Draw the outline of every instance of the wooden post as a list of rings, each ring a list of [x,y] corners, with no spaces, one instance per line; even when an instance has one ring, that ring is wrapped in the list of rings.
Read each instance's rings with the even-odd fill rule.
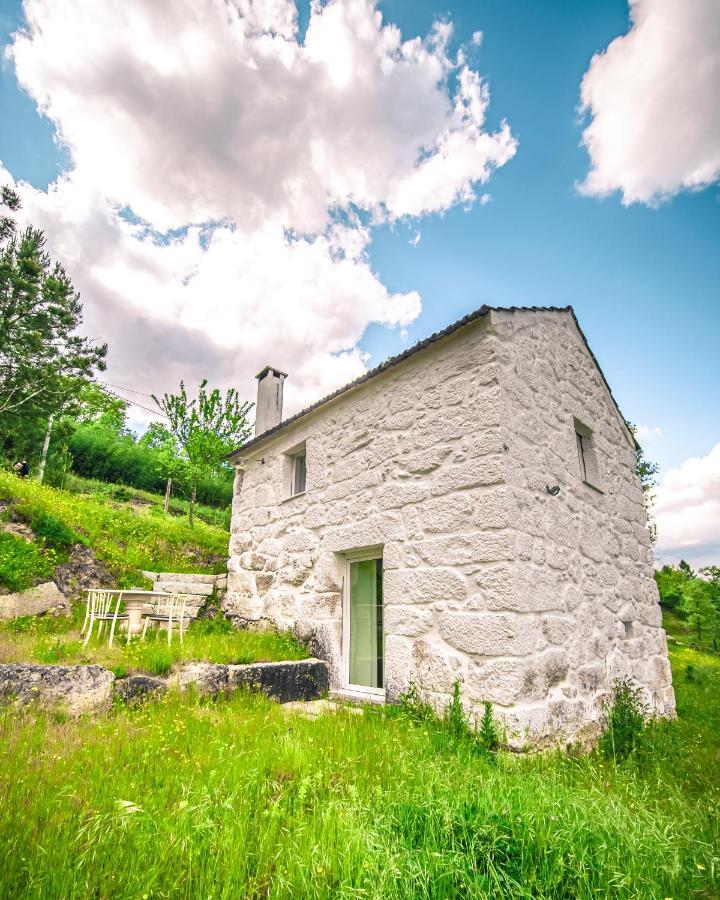
[[[168,478],[167,480],[165,496],[164,505],[164,512],[168,514],[169,508],[169,504],[172,492],[172,478]]]

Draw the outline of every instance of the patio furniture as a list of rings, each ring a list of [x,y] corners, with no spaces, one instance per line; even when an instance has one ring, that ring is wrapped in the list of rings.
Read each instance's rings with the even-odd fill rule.
[[[101,590],[90,590],[88,594],[85,619],[81,630],[81,634],[87,629],[83,646],[87,645],[91,637],[94,624],[98,623],[98,637],[101,635],[106,622],[110,622],[109,646],[112,646],[116,626],[118,621],[129,622],[128,612],[120,613],[120,607],[122,600],[122,592],[117,592],[117,599],[113,607],[116,592]]]
[[[158,600],[154,609],[149,612],[145,612],[141,615],[145,620],[141,638],[143,640],[150,624],[158,628],[163,625],[167,628],[168,644],[170,645],[172,638],[173,623],[178,624],[180,642],[182,643],[184,630],[186,597],[183,595],[165,594]]]

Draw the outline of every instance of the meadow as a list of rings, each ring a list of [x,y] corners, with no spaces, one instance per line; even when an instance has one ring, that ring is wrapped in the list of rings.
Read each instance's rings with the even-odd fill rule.
[[[416,717],[410,707],[367,708],[361,716],[342,709],[310,720],[258,696],[242,693],[214,701],[174,694],[137,708],[118,705],[106,716],[76,720],[32,711],[0,710],[0,852],[0,896],[38,898],[270,897],[479,898],[716,897],[720,892],[720,658],[691,649],[681,634],[670,642],[679,719],[649,725],[637,750],[623,762],[567,750],[533,756],[481,752],[475,742],[458,739],[442,720]]]
[[[181,643],[176,636],[169,646],[165,631],[148,631],[144,640],[134,639],[128,642],[122,634],[117,635],[112,647],[108,646],[106,629],[104,638],[92,636],[86,647],[80,633],[85,608],[79,604],[74,608],[72,617],[38,617],[26,616],[0,622],[0,663],[81,664],[100,664],[114,672],[118,677],[137,672],[163,676],[180,664],[191,661],[231,664],[305,659],[310,654],[290,634],[273,631],[248,631],[235,629],[225,618],[199,619],[191,622]]]
[[[6,504],[5,519],[11,514],[31,527],[37,539],[33,543],[11,534],[0,534],[2,549],[0,556],[0,589],[18,591],[30,586],[38,577],[50,578],[55,565],[66,560],[73,544],[82,543],[92,548],[96,556],[106,566],[115,587],[144,586],[140,571],[199,572],[220,573],[225,572],[229,532],[219,525],[198,521],[192,529],[186,519],[164,513],[159,505],[139,501],[130,490],[117,499],[117,487],[99,485],[92,493],[59,489],[0,471],[0,500]]]

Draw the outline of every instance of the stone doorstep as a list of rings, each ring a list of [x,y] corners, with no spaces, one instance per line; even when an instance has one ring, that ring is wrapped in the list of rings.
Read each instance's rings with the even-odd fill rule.
[[[329,692],[329,698],[332,700],[361,706],[366,704],[382,706],[386,705],[386,697],[382,695],[368,694],[363,692],[346,689],[334,689]]]
[[[169,593],[174,593],[207,597],[213,592],[215,586],[188,582],[156,581],[153,586],[153,590]]]
[[[320,715],[331,712],[346,712],[358,715],[362,715],[362,709],[360,705],[343,702],[337,702],[330,699],[320,698],[322,699],[307,701],[292,701],[282,704],[283,711],[292,714],[298,714],[310,719],[318,718]]]

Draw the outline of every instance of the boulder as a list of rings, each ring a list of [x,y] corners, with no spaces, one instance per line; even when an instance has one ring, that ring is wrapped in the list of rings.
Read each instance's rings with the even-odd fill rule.
[[[115,681],[115,695],[125,702],[146,700],[151,696],[157,696],[167,691],[167,680],[143,674],[134,674]]]
[[[328,666],[326,662],[314,658],[296,661],[234,665],[227,666],[229,687],[258,690],[267,696],[281,703],[300,700],[306,701],[320,698],[327,693],[329,686]]]
[[[54,582],[45,582],[23,591],[0,596],[0,619],[8,619],[20,616],[45,614],[64,615],[69,614],[69,605],[66,598]]]
[[[22,705],[36,703],[43,707],[64,707],[70,715],[108,710],[111,702],[114,674],[99,665],[54,666],[50,665],[0,664],[0,701]]]

